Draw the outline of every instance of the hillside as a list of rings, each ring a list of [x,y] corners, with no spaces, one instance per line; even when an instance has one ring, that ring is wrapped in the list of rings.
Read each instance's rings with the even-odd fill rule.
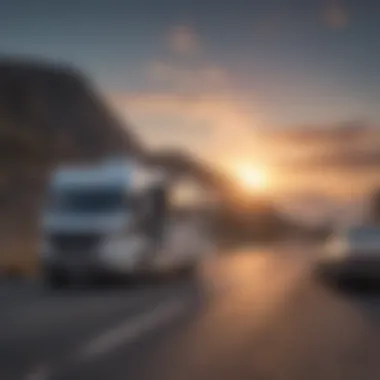
[[[63,159],[84,159],[98,157],[103,154],[129,152],[139,150],[139,145],[131,132],[127,132],[121,124],[106,107],[100,96],[83,74],[69,67],[62,65],[29,61],[2,59],[0,63],[0,154],[2,159],[19,160],[23,158],[28,160],[33,159],[37,162],[53,161]]]

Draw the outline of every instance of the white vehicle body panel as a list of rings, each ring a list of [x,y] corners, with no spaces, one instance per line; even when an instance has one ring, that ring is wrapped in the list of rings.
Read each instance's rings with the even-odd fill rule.
[[[177,222],[173,223],[169,220],[161,246],[157,249],[147,238],[140,233],[133,230],[134,220],[133,214],[129,211],[115,210],[111,212],[85,213],[52,209],[48,206],[42,216],[42,231],[41,260],[50,265],[72,265],[73,259],[71,255],[62,254],[52,243],[51,237],[58,236],[71,236],[85,234],[95,234],[99,239],[99,244],[92,250],[88,264],[96,264],[98,269],[117,273],[132,274],[147,270],[156,271],[169,270],[193,262],[197,262],[202,259],[203,254],[210,245],[203,236],[196,223],[186,222]],[[95,166],[58,168],[51,178],[50,187],[51,192],[59,191],[63,192],[67,191],[88,189],[89,191],[105,185],[120,189],[127,194],[140,194],[166,179],[165,175],[160,171],[149,169],[133,162],[116,163],[112,162]],[[73,264],[86,266],[87,255],[78,252],[78,262]]]

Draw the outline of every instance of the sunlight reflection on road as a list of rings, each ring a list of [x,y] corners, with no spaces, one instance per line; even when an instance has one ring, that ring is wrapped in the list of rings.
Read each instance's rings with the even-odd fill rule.
[[[280,309],[287,303],[292,291],[297,285],[297,278],[300,278],[300,268],[286,267],[279,271],[277,259],[267,252],[252,252],[240,253],[235,256],[222,258],[210,268],[205,268],[204,275],[206,284],[217,290],[216,295],[192,324],[188,328],[181,341],[176,343],[176,347],[182,347],[186,352],[186,360],[185,367],[190,369],[189,378],[207,378],[207,368],[218,368],[217,361],[230,361],[230,353],[243,351],[246,343],[246,337],[255,335],[280,313]],[[187,371],[183,370],[182,374]]]
[[[362,363],[359,367],[371,373],[376,373],[377,362],[374,353],[379,351],[373,348],[380,343],[378,329],[353,301],[317,283],[310,274],[310,261],[284,255],[280,257],[272,251],[251,251],[223,257],[204,271],[204,281],[216,290],[216,294],[189,325],[185,332],[173,341],[172,352],[168,355],[171,359],[170,374],[165,374],[165,379],[194,379],[205,380],[242,378],[301,379],[356,379],[358,374],[354,358]],[[376,331],[375,336],[369,335]]]

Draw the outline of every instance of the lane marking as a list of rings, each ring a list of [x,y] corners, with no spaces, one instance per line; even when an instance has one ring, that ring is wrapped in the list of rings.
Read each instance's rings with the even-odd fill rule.
[[[135,317],[131,320],[128,320],[120,325],[113,328],[107,331],[88,343],[79,350],[79,356],[83,359],[91,359],[96,356],[107,353],[121,345],[129,344],[148,332],[169,323],[182,314],[183,314],[188,304],[182,300],[174,300],[157,306],[154,310]]]
[[[45,366],[41,366],[41,367],[33,371],[26,375],[25,380],[45,380],[49,378],[51,373],[49,370],[49,368]]]
[[[55,361],[54,365],[39,365],[25,375],[23,380],[49,380],[53,374],[59,373],[61,369],[66,368],[81,360],[87,360],[110,351],[121,345],[132,343],[141,336],[153,330],[169,323],[184,313],[189,306],[189,303],[182,299],[175,299],[160,303],[152,309],[144,313],[135,315],[119,325],[104,332],[94,339],[83,345],[81,349],[72,354]]]

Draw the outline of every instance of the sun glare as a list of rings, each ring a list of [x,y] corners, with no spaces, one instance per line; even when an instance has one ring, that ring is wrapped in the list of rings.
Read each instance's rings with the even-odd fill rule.
[[[267,174],[264,169],[248,165],[241,165],[235,168],[235,172],[238,180],[242,186],[249,190],[263,190],[267,188],[268,183]]]

